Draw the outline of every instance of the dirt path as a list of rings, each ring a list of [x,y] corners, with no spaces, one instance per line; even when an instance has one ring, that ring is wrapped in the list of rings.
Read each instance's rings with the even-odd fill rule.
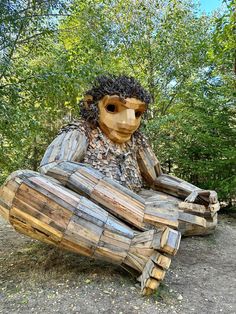
[[[219,225],[214,235],[203,238],[199,237],[183,239],[179,252],[172,262],[171,267],[159,292],[150,297],[141,297],[138,285],[134,279],[120,268],[106,263],[95,261],[56,249],[18,234],[4,221],[0,217],[0,313],[8,314],[17,313],[42,313],[46,314],[57,313],[78,313],[82,314],[91,313],[115,313],[119,314],[132,313],[186,313],[207,314],[212,313],[216,314],[220,313],[231,314],[236,313],[236,219],[221,215]]]

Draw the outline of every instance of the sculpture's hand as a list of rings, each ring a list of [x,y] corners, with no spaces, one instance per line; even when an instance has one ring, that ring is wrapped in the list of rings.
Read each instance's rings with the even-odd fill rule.
[[[196,200],[202,200],[206,202],[210,205],[210,204],[214,204],[218,203],[218,197],[216,192],[211,190],[194,190],[194,191],[190,193],[190,194],[185,200],[185,202],[193,203],[198,201]]]

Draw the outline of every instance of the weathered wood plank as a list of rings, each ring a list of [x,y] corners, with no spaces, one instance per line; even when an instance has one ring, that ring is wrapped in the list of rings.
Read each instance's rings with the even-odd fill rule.
[[[81,194],[82,193],[86,196],[90,196],[92,193],[96,185],[97,184],[90,180],[82,174],[77,171],[76,172],[72,174],[69,178],[69,181],[67,182],[67,186],[73,190]]]
[[[45,216],[49,218],[48,223],[53,225],[61,230],[65,230],[71,217],[73,213],[69,210],[56,203],[55,201],[50,199],[50,197],[43,195],[27,186],[26,184],[22,183],[16,194],[16,197],[14,203],[16,207],[16,201],[18,200],[23,202],[30,206],[29,209],[30,210],[26,209],[28,213],[37,218]]]
[[[88,244],[83,242],[84,241],[74,242],[73,235],[67,234],[66,234],[62,240],[59,245],[59,247],[76,253],[82,255],[90,257],[92,256],[95,248],[92,246],[88,246]]]
[[[126,236],[128,238],[132,239],[134,236],[134,231],[123,223],[119,221],[119,220],[114,217],[110,215],[109,215],[107,220],[106,223],[106,229],[117,233],[118,234]]]
[[[93,257],[96,258],[106,260],[113,263],[120,264],[121,264],[126,256],[126,253],[123,251],[114,250],[114,247],[106,245],[102,246],[98,246],[94,252]]]
[[[21,221],[18,219],[14,217],[11,217],[11,223],[15,230],[18,232],[30,237],[31,238],[35,239],[48,244],[55,245],[57,246],[59,242],[53,238],[50,237],[50,235],[47,235],[39,230],[34,228],[30,225],[26,223]]]
[[[53,227],[42,221],[24,212],[20,209],[16,207],[15,208],[14,205],[10,211],[9,221],[13,224],[14,224],[14,219],[17,219],[21,221],[44,234],[45,234],[46,237],[49,237],[58,242],[62,239],[63,233]]]
[[[144,217],[144,221],[152,224],[157,223],[158,226],[164,224],[162,225],[167,225],[171,227],[178,228],[178,223],[179,225],[178,218],[178,212],[168,211],[164,209],[154,207],[156,208],[146,208],[145,211]]]
[[[103,181],[107,182],[108,184],[112,186],[116,189],[120,190],[120,192],[122,192],[126,195],[130,196],[133,200],[133,202],[137,201],[136,206],[143,208],[144,207],[140,204],[145,204],[145,200],[142,197],[135,193],[131,190],[125,187],[111,179],[104,176],[103,179]]]
[[[179,211],[179,220],[190,223],[196,225],[204,227],[206,227],[206,220],[205,218],[193,215],[191,215],[191,214]]]
[[[83,241],[89,243],[95,247],[96,247],[99,241],[103,231],[103,228],[96,225],[88,221],[74,215],[71,219],[65,232],[65,236],[69,234],[73,237],[73,241],[77,243],[83,239]]]
[[[143,215],[144,217],[143,208],[143,204],[140,204],[140,208],[136,206],[131,198],[116,190],[111,186],[104,182],[99,182],[95,187],[91,195],[92,199],[93,199],[107,208],[114,214],[119,216],[123,219],[129,222],[138,228],[142,228],[143,224]]]
[[[156,264],[165,270],[169,269],[171,263],[171,259],[169,257],[165,256],[158,252],[156,252],[151,256],[151,260]]]
[[[164,232],[161,239],[161,249],[162,251],[171,255],[175,255],[177,252],[179,247],[181,236],[180,232],[177,231],[169,228],[167,227]]]
[[[89,200],[84,197],[81,197],[81,200],[77,207],[75,211],[75,215],[91,222],[101,227],[104,226],[107,221],[109,214],[103,209],[97,205],[93,203]]]

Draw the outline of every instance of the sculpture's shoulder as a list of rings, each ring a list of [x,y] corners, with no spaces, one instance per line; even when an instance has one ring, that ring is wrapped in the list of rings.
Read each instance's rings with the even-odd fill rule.
[[[83,119],[77,119],[79,120],[75,120],[64,126],[59,130],[58,135],[62,134],[60,133],[64,133],[73,132],[74,130],[78,131],[85,136],[88,137],[92,130],[92,128],[90,124],[86,121]]]
[[[86,121],[82,120],[78,120],[72,122],[65,126],[61,128],[56,137],[51,143],[48,147],[45,153],[41,162],[40,166],[59,160],[66,160],[76,162],[81,162],[83,159],[86,153],[89,141],[89,133],[91,133],[91,129],[89,125]]]

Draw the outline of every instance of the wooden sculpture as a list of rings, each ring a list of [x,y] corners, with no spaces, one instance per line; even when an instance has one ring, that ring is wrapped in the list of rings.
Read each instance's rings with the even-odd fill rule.
[[[163,173],[159,163],[146,139],[138,130],[142,116],[150,102],[150,96],[134,79],[124,76],[108,76],[98,78],[93,88],[88,91],[81,105],[81,119],[63,128],[47,149],[40,165],[40,173],[28,170],[16,171],[7,179],[0,192],[0,212],[13,226],[16,230],[31,237],[90,257],[103,259],[122,265],[125,269],[137,271],[143,294],[150,294],[158,287],[170,265],[171,255],[175,255],[178,249],[181,235],[200,235],[210,233],[216,227],[218,209],[217,194],[213,191],[204,191],[182,180]]]

